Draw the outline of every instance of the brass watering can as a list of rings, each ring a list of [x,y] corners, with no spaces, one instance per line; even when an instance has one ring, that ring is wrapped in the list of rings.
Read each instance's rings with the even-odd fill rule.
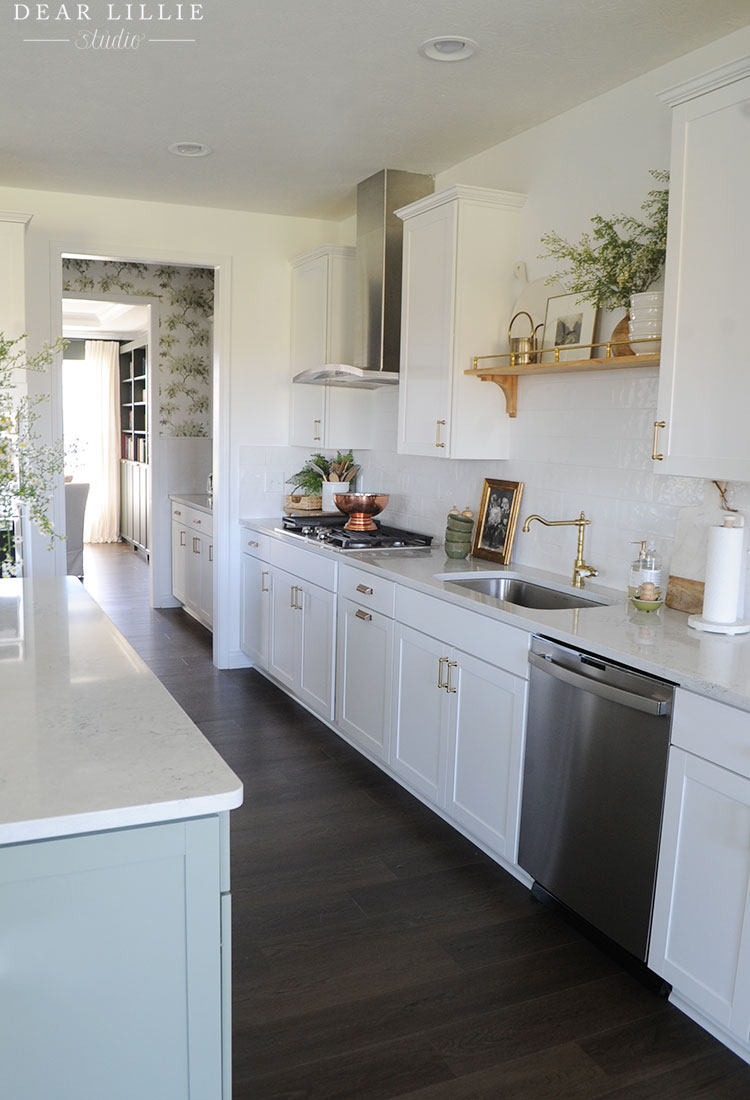
[[[508,339],[510,351],[510,365],[514,366],[535,363],[540,355],[542,348],[536,334],[539,329],[545,329],[542,322],[534,328],[533,319],[527,311],[520,311],[513,316],[510,322],[508,330]],[[526,316],[529,321],[531,330],[529,335],[522,337],[512,337],[511,332],[514,323],[519,316]]]

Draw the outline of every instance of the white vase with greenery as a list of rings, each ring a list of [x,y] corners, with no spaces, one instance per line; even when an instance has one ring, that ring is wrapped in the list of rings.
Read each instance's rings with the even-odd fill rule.
[[[47,399],[46,395],[32,396],[18,393],[18,379],[20,371],[45,371],[65,343],[62,339],[44,346],[35,356],[27,356],[23,347],[24,336],[8,339],[0,332],[0,574],[4,577],[17,575],[18,566],[14,535],[18,521],[24,519],[34,524],[41,533],[49,538],[50,548],[56,536],[51,519],[51,498],[57,480],[63,471],[63,441],[49,444],[42,443],[35,427],[39,417],[38,406]]]

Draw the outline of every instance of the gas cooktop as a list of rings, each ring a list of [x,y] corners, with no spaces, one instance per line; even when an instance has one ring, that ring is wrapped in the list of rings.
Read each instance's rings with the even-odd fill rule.
[[[344,525],[348,517],[332,515],[311,517],[293,516],[284,516],[278,529],[287,534],[314,542],[332,549],[347,552],[360,552],[369,550],[429,548],[433,537],[378,524],[375,531],[346,531]]]

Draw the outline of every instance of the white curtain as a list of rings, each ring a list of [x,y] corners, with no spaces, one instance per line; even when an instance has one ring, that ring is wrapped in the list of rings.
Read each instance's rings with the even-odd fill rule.
[[[89,460],[88,477],[90,485],[84,528],[84,542],[95,543],[116,542],[119,538],[120,516],[120,425],[119,382],[119,344],[113,341],[87,341],[85,345],[85,371],[90,400],[91,415],[87,430],[89,438]]]

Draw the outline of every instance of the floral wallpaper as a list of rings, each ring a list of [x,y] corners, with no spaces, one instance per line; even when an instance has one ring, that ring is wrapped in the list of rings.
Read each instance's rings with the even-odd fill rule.
[[[149,296],[160,300],[158,369],[154,380],[158,385],[160,435],[168,437],[184,436],[207,437],[211,435],[210,414],[211,372],[210,349],[210,320],[213,314],[214,274],[212,269],[127,262],[63,258],[63,292],[90,293],[93,298],[99,293]]]

